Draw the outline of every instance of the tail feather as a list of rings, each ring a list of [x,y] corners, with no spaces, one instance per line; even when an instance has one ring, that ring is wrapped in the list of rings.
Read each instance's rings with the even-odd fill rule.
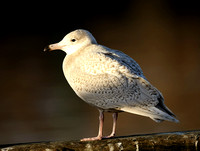
[[[160,97],[158,99],[159,102],[155,107],[159,109],[164,112],[165,112],[170,115],[174,117],[176,117],[174,113],[165,105],[162,99],[164,98]]]
[[[163,109],[162,107],[162,109],[155,107],[141,108],[143,107],[124,107],[122,108],[121,109],[121,110],[127,112],[140,115],[148,117],[157,122],[163,122],[161,121],[165,120],[178,123],[179,121],[176,119],[174,114],[169,110],[168,109],[167,107]]]

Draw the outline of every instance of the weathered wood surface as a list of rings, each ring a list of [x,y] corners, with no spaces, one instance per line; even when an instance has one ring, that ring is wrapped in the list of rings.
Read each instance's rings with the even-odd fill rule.
[[[158,151],[167,150],[179,150],[177,151],[186,150],[200,150],[200,129],[195,131],[172,132],[166,133],[147,134],[141,135],[135,135],[129,136],[117,137],[110,139],[106,139],[99,141],[84,142],[76,141],[67,141],[47,142],[33,143],[9,145],[0,145],[1,151],[71,151],[75,150],[80,151],[92,151],[94,150],[107,151],[134,150],[138,151],[141,150],[160,150]]]

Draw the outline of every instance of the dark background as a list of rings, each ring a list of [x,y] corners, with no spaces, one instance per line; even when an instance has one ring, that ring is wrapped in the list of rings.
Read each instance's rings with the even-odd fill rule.
[[[65,54],[60,51],[49,53],[44,53],[43,49],[46,45],[58,42],[68,33],[73,30],[81,28],[89,30],[94,35],[98,42],[111,48],[121,50],[136,60],[142,68],[145,75],[150,82],[162,92],[165,98],[165,103],[177,116],[180,121],[178,124],[169,122],[157,123],[148,118],[136,115],[125,113],[120,113],[117,128],[117,135],[125,135],[186,130],[194,130],[200,128],[200,105],[199,101],[200,93],[200,82],[199,78],[200,70],[200,8],[198,1],[180,1],[166,0],[144,1],[129,0],[123,1],[106,1],[102,0],[90,2],[82,1],[50,1],[47,3],[42,2],[38,3],[29,1],[21,3],[17,2],[5,2],[1,5],[0,18],[0,78],[1,82],[0,89],[1,94],[0,105],[0,144],[26,142],[56,140],[68,140],[79,139],[85,137],[96,136],[98,129],[98,111],[85,103],[77,97],[64,78],[62,71],[62,62]],[[111,114],[106,114],[104,133],[106,135],[110,133],[112,124]]]

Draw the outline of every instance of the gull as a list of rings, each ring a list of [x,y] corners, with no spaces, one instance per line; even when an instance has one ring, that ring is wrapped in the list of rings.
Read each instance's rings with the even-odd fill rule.
[[[137,62],[123,52],[109,48],[105,46],[98,44],[96,40],[90,32],[82,29],[78,29],[69,33],[58,43],[48,45],[43,51],[63,50],[67,54],[63,62],[63,69],[64,75],[71,87],[80,98],[87,103],[95,107],[99,110],[99,131],[96,137],[80,139],[83,141],[87,141],[100,140],[104,138],[110,138],[115,136],[116,126],[118,115],[121,112],[127,112],[148,117],[157,122],[165,121],[178,122],[173,113],[165,106],[163,96],[159,90],[152,85],[150,83],[146,78]],[[109,136],[103,137],[103,132],[104,112],[109,112],[113,113],[113,126],[111,134]]]

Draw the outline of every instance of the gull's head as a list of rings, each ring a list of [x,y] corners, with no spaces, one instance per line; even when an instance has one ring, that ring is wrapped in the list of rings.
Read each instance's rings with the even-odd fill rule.
[[[80,49],[85,47],[90,44],[97,44],[96,40],[95,39],[89,31],[81,29],[79,29],[74,31],[73,31],[68,34],[58,43],[52,44],[45,47],[44,51],[45,51],[62,50],[68,54],[69,55]]]

